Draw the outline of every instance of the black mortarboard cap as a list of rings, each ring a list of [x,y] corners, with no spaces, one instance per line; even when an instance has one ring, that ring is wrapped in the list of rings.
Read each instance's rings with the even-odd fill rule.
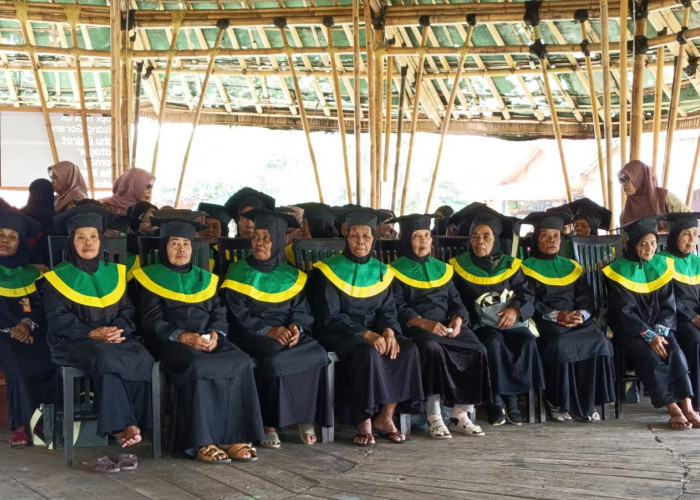
[[[481,224],[489,226],[493,231],[495,236],[503,235],[507,237],[513,232],[513,225],[511,219],[503,215],[489,207],[485,204],[480,202],[474,202],[454,213],[448,220],[448,225],[455,224],[458,228],[458,234],[470,234],[475,226]]]
[[[127,233],[129,228],[130,223],[132,218],[126,215],[115,216],[117,217],[108,222],[106,229],[116,230],[122,233]]]
[[[197,232],[205,227],[198,219],[201,217],[201,213],[184,210],[160,210],[154,213],[150,222],[155,226],[160,226],[160,238],[179,237],[194,240]]]
[[[294,205],[301,208],[304,210],[304,218],[311,220],[316,220],[330,224],[334,224],[336,219],[332,207],[324,203],[312,202],[305,203],[298,203]]]
[[[58,234],[70,234],[78,228],[87,227],[92,227],[96,229],[101,233],[115,221],[117,217],[115,214],[107,211],[100,206],[90,203],[86,203],[75,207],[54,217],[54,224]]]
[[[360,214],[364,213],[369,216],[373,216],[375,219],[375,225],[384,222],[393,217],[393,215],[390,210],[383,211],[377,210],[367,207],[351,204],[338,207],[333,207],[333,211],[337,222],[346,224],[346,227],[349,227],[347,219],[350,215],[355,213]]]
[[[23,213],[8,206],[0,209],[0,228],[6,229],[10,229],[17,232],[22,237],[35,237],[41,229],[41,224]]]
[[[201,202],[198,206],[198,210],[204,212],[211,218],[217,219],[221,222],[223,226],[228,226],[232,219],[231,215],[224,206],[209,203]]]
[[[566,203],[558,206],[547,208],[545,212],[558,212],[566,214],[572,221],[575,213],[575,210],[572,204],[572,203]]]
[[[343,215],[343,220],[346,226],[346,230],[351,227],[360,225],[369,226],[372,230],[374,232],[379,221],[379,215],[375,210],[359,207]]]
[[[237,223],[240,216],[240,210],[248,206],[255,208],[262,208],[273,209],[275,206],[275,199],[266,194],[249,187],[243,187],[229,198],[226,202],[224,206],[228,211],[231,216]]]
[[[405,216],[395,217],[387,221],[389,223],[399,223],[400,231],[402,239],[411,239],[413,232],[417,230],[430,230],[432,221],[433,218],[440,217],[433,214],[410,214]]]
[[[669,232],[679,232],[685,229],[693,228],[698,226],[698,219],[700,219],[700,212],[684,212],[682,213],[670,213],[666,214],[666,219],[669,224]]]
[[[521,222],[521,224],[529,224],[534,226],[536,230],[543,229],[555,229],[561,232],[563,225],[572,223],[571,217],[567,212],[558,210],[552,210],[545,212],[533,212],[527,215]]]
[[[604,207],[599,205],[588,198],[582,198],[572,202],[569,204],[574,214],[573,219],[574,221],[582,218],[586,219],[591,227],[597,229],[609,230],[612,217],[612,212]]]
[[[283,227],[286,232],[286,228],[299,228],[300,226],[294,214],[283,210],[262,208],[255,208],[245,213],[247,218],[254,221],[256,230],[261,229],[266,229],[269,231],[276,231],[279,227]]]
[[[621,228],[625,233],[629,241],[636,241],[645,235],[651,233],[658,233],[657,225],[659,220],[665,220],[665,216],[661,215],[650,215],[638,219],[622,226]]]

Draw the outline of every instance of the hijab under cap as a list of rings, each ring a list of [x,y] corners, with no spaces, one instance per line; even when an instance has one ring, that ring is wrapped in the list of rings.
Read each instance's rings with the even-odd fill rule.
[[[400,249],[400,254],[416,262],[424,262],[428,261],[430,257],[430,253],[423,257],[419,257],[413,250],[412,242],[413,232],[420,230],[425,230],[430,231],[432,219],[436,217],[434,214],[412,214],[404,216],[396,217],[388,221],[390,223],[399,223],[401,244]]]
[[[90,274],[96,272],[99,266],[104,228],[113,223],[117,216],[92,203],[86,203],[58,215],[54,219],[54,223],[57,233],[67,235],[67,253],[68,261],[79,269]],[[76,229],[90,227],[96,229],[100,240],[98,253],[93,259],[84,259],[80,257],[75,247],[74,241]]]
[[[41,229],[41,224],[23,213],[13,209],[8,208],[0,210],[0,228],[13,230],[18,233],[19,241],[17,250],[12,256],[0,257],[0,265],[12,269],[28,264],[30,259],[30,251],[27,237],[35,237]]]
[[[262,272],[271,272],[281,264],[285,256],[286,231],[288,227],[295,228],[300,227],[295,217],[292,213],[276,210],[259,208],[246,212],[246,219],[249,215],[255,223],[255,230],[268,230],[272,244],[270,258],[263,260],[257,259],[253,253],[245,258],[249,265],[255,269]]]

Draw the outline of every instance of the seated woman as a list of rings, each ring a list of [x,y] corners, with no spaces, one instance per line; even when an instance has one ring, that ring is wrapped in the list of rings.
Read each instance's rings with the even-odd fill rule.
[[[48,167],[48,173],[56,195],[54,202],[54,207],[57,214],[74,208],[76,201],[88,198],[86,185],[78,166],[69,161],[62,161]]]
[[[106,209],[115,214],[120,215],[126,215],[128,209],[133,205],[139,202],[151,202],[153,186],[155,182],[155,176],[145,170],[137,168],[130,168],[115,181],[113,187],[113,196],[99,200]]]
[[[700,213],[672,213],[667,215],[669,230],[666,248],[660,255],[673,259],[675,271],[673,285],[677,313],[676,317],[677,327],[675,334],[688,363],[693,394],[692,401],[694,410],[700,409],[700,258],[695,253],[698,236],[697,224]]]
[[[297,225],[294,216],[266,209],[254,209],[248,213],[256,225],[252,241],[253,255],[230,265],[222,288],[234,342],[256,360],[256,380],[265,429],[265,437],[261,443],[262,447],[279,448],[281,443],[276,429],[299,423],[299,434],[304,443],[313,445],[316,441],[314,421],[327,428],[333,424],[332,402],[327,399],[327,352],[310,335],[313,325],[313,315],[303,292],[306,274],[282,262],[284,255],[286,227]]]
[[[700,427],[700,416],[693,409],[691,399],[693,394],[686,359],[674,335],[676,324],[676,307],[673,289],[674,265],[671,258],[656,254],[658,216],[647,216],[623,226],[623,257],[616,260],[602,270],[608,287],[608,321],[617,341],[626,352],[637,374],[650,394],[652,404],[657,408],[665,406],[670,414],[669,424],[674,429],[684,429],[690,427]]]
[[[309,238],[338,238],[339,234],[336,228],[336,222],[332,207],[323,203],[313,202],[299,203],[296,205],[304,210],[303,216],[302,233],[308,234]]]
[[[201,268],[192,265],[192,242],[201,224],[187,219],[159,219],[157,212],[153,222],[159,223],[161,235],[159,252],[160,262],[134,271],[134,276],[140,286],[140,322],[147,345],[161,362],[165,371],[172,375],[175,387],[173,415],[170,432],[169,451],[173,456],[195,456],[203,462],[215,464],[229,463],[231,459],[248,461],[257,459],[257,451],[246,442],[262,439],[260,411],[256,394],[252,363],[249,357],[226,339],[226,312],[217,295],[218,277]]]
[[[98,434],[115,433],[123,448],[141,442],[141,429],[151,427],[151,378],[153,358],[135,337],[134,309],[126,294],[126,266],[101,260],[101,242],[104,222],[111,214],[92,204],[85,204],[57,216],[54,220],[58,234],[67,234],[67,259],[45,275],[44,301],[52,359],[59,365],[74,366],[85,371],[95,380],[98,412]]]
[[[544,364],[548,400],[552,419],[558,421],[569,421],[572,413],[586,421],[597,421],[601,419],[595,407],[615,400],[615,374],[612,345],[591,319],[591,313],[594,309],[593,294],[586,282],[581,266],[574,261],[557,255],[561,244],[561,227],[570,220],[565,214],[553,212],[532,212],[522,222],[534,224],[535,244],[532,249],[532,256],[521,263],[523,272],[530,279],[535,291],[535,313],[533,317],[540,333],[540,351]]]
[[[371,446],[375,444],[372,427],[378,430],[381,436],[395,443],[404,443],[405,437],[394,425],[393,416],[397,403],[402,403],[410,410],[420,411],[424,398],[422,388],[419,352],[415,344],[401,334],[391,287],[393,272],[386,266],[371,256],[376,236],[377,217],[373,210],[356,208],[344,217],[347,233],[345,251],[314,265],[320,272],[314,293],[322,299],[316,302],[317,338],[330,351],[335,351],[342,362],[338,372],[339,384],[345,393],[338,398],[349,403],[351,423],[358,425],[354,443],[359,446]]]
[[[221,276],[221,270],[217,267],[219,251],[218,242],[219,237],[228,237],[229,233],[229,224],[233,218],[223,206],[202,202],[198,206],[197,210],[206,213],[207,216],[204,221],[205,227],[202,233],[202,237],[207,239],[210,247],[209,260],[209,271]]]
[[[570,203],[574,214],[573,218],[574,224],[574,234],[577,236],[597,236],[599,229],[609,230],[612,216],[611,211],[597,204],[588,198],[583,198]]]
[[[475,206],[473,212],[464,214],[465,220],[459,224],[470,227],[470,250],[448,261],[455,269],[454,279],[456,286],[471,316],[475,318],[474,333],[487,350],[493,400],[487,407],[487,415],[490,425],[503,425],[507,420],[517,425],[522,423],[522,417],[518,407],[517,394],[544,387],[543,370],[534,335],[527,326],[527,321],[534,313],[534,297],[532,287],[522,273],[520,260],[513,258],[502,251],[500,237],[511,238],[513,233],[511,220],[484,206]],[[483,308],[476,303],[485,293],[498,300],[505,295],[509,297],[496,317],[485,312],[491,308]]]
[[[5,208],[0,210],[0,305],[0,369],[5,373],[10,420],[10,427],[13,432],[10,442],[12,448],[26,447],[29,443],[28,427],[33,411],[43,403],[53,403],[56,366],[52,363],[46,338],[46,326],[43,311],[35,282],[40,276],[39,270],[29,263],[30,252],[27,238],[35,236],[41,229],[40,223],[17,211]]]
[[[275,200],[266,194],[249,187],[243,187],[229,198],[226,202],[224,206],[236,223],[237,229],[236,237],[251,239],[254,231],[254,223],[252,219],[242,215],[252,209],[257,208],[262,208],[273,209],[275,205]]]
[[[486,350],[469,328],[469,315],[452,281],[453,267],[430,256],[432,241],[430,227],[432,215],[414,215],[398,217],[392,222],[399,222],[402,256],[390,265],[395,275],[392,286],[402,331],[417,344],[420,353],[422,369],[423,391],[427,396],[426,412],[430,436],[436,439],[451,438],[450,430],[470,436],[484,436],[481,427],[473,424],[467,415],[474,405],[491,400],[490,382]],[[446,427],[442,419],[441,403],[453,408],[450,425]]]

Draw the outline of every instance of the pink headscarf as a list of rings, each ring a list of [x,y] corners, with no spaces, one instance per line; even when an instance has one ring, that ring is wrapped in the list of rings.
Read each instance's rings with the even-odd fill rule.
[[[638,160],[633,160],[626,164],[620,172],[626,174],[630,179],[636,191],[634,195],[627,197],[621,219],[622,224],[633,221],[645,216],[652,215],[662,215],[666,213],[666,200],[667,190],[658,186],[656,176],[652,168]]]
[[[145,170],[137,168],[133,168],[128,170],[114,182],[113,190],[114,194],[113,196],[100,200],[103,204],[108,205],[107,209],[118,215],[125,215],[129,207],[141,201],[139,197],[146,186],[155,182],[155,176]]]
[[[47,168],[50,177],[54,173],[57,177],[57,181],[55,190],[57,194],[54,201],[54,207],[57,213],[60,213],[70,202],[88,198],[86,185],[78,166],[69,161],[61,161]]]

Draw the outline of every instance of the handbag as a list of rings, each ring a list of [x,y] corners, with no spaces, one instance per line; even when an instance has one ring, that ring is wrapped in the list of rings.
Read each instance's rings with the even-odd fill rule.
[[[498,324],[500,320],[498,313],[511,306],[514,293],[510,290],[504,289],[500,294],[494,291],[484,293],[475,300],[475,308],[480,324],[484,326],[488,326],[498,328]],[[529,327],[529,321],[516,321],[508,329]]]

